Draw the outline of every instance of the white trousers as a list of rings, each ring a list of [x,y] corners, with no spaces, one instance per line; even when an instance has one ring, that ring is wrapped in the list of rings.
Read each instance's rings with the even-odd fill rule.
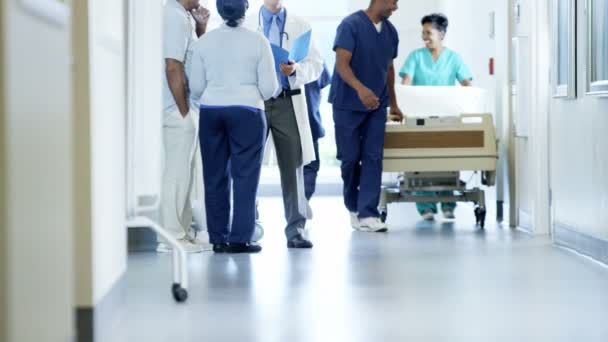
[[[193,216],[192,203],[190,199],[194,180],[195,154],[198,139],[195,114],[192,110],[187,117],[183,118],[179,111],[163,114],[163,134],[164,160],[160,216],[162,226],[179,240],[187,235],[192,236],[191,227]]]

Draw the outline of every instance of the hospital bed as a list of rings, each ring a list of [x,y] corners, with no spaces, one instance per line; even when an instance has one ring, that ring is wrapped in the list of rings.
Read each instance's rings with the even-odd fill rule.
[[[481,175],[481,183],[486,186],[495,186],[496,170],[498,156],[496,135],[492,115],[486,112],[485,98],[487,94],[483,89],[468,87],[415,87],[398,85],[396,90],[398,103],[406,116],[405,122],[386,124],[383,171],[398,174],[383,184],[379,209],[384,222],[388,214],[388,203],[398,202],[474,202],[476,223],[484,229],[487,210],[484,190],[478,186],[472,187],[460,178],[460,171],[472,171]],[[451,195],[444,195],[445,191]]]

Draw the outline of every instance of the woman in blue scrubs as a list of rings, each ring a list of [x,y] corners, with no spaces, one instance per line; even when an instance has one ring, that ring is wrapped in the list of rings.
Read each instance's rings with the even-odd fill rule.
[[[203,164],[205,199],[209,237],[216,253],[255,253],[261,251],[261,246],[252,243],[256,210],[255,204],[265,144],[267,126],[264,111],[264,101],[272,97],[279,88],[272,52],[267,40],[261,33],[244,28],[242,24],[248,4],[247,0],[217,0],[217,8],[225,23],[221,27],[206,34],[193,48],[190,77],[191,98],[200,104],[200,124],[199,135]],[[231,191],[232,189],[234,206],[232,223],[230,223]]]
[[[410,54],[400,71],[400,76],[404,85],[423,86],[455,86],[457,81],[461,86],[471,86],[472,75],[460,55],[443,45],[443,41],[447,32],[448,24],[448,18],[441,14],[431,14],[423,18],[421,22],[423,27],[422,38],[426,46],[414,51]],[[434,215],[438,213],[436,203],[417,203],[417,209],[424,219],[430,221],[434,220]],[[441,203],[442,209],[445,218],[453,220],[456,203]],[[444,195],[450,195],[449,191]]]

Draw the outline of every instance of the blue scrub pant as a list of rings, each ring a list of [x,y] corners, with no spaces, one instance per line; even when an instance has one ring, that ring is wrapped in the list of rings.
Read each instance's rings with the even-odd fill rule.
[[[385,107],[372,112],[358,112],[338,109],[334,107],[334,116],[337,150],[337,157],[341,162],[341,169],[344,186],[343,192],[345,206],[351,212],[358,212],[359,218],[379,217],[378,207],[381,189],[382,165],[385,129],[387,115]]]
[[[250,243],[255,227],[256,207],[256,197],[260,177],[266,134],[266,120],[264,112],[258,109],[239,107],[202,107],[200,114],[200,124],[199,135],[203,165],[203,171],[205,190],[205,202],[209,235],[211,244],[230,243]],[[230,217],[231,203],[230,198],[231,182],[233,187],[233,201],[234,207],[232,223],[230,228]]]
[[[304,167],[305,196],[307,200],[310,200],[315,192],[316,188],[316,182],[319,170],[320,170],[320,165],[319,150],[318,139],[314,139],[313,142],[316,160],[312,162]]]

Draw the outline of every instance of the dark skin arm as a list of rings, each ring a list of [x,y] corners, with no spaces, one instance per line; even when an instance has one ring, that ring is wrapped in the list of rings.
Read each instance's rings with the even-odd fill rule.
[[[195,21],[196,25],[196,33],[199,38],[206,33],[208,23],[210,16],[210,11],[202,6],[199,7],[199,8],[191,10],[190,12]]]
[[[184,118],[188,115],[189,111],[189,107],[187,98],[186,83],[186,78],[183,63],[173,59],[165,59],[166,66],[165,71],[168,82],[169,87],[174,98],[176,102],[178,108],[181,114]]]
[[[351,87],[356,91],[361,101],[367,109],[374,110],[378,108],[380,104],[379,98],[368,88],[359,81],[355,75],[350,65],[352,58],[352,53],[346,49],[338,48],[336,50],[336,69],[341,78]]]
[[[391,120],[396,121],[400,121],[403,119],[403,115],[397,103],[395,88],[395,78],[396,80],[394,64],[392,62],[388,70],[388,78],[387,83],[390,102],[390,112]]]

